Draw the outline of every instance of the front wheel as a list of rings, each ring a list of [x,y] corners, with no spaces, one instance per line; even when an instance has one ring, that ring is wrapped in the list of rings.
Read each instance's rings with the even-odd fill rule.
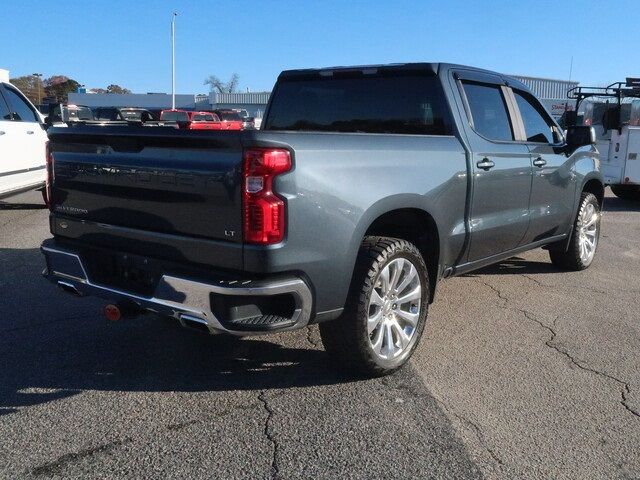
[[[587,192],[582,192],[579,209],[574,223],[568,248],[565,250],[563,245],[551,247],[549,250],[550,257],[553,264],[563,269],[576,271],[588,268],[591,264],[594,258],[600,235],[600,226],[601,218],[599,201],[595,195]]]
[[[336,320],[319,324],[319,329],[325,350],[345,367],[356,370],[368,376],[382,376],[393,372],[405,364],[417,346],[426,322],[430,292],[426,265],[421,255],[413,244],[404,240],[385,237],[366,237],[359,251],[349,296],[343,315]]]

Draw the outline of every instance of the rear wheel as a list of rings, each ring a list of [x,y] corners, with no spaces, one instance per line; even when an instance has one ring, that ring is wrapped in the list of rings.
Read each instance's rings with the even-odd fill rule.
[[[612,192],[619,198],[626,200],[640,200],[640,186],[632,185],[616,185],[611,187]]]
[[[426,322],[430,292],[426,266],[420,253],[414,245],[404,240],[385,237],[366,237],[360,249],[346,307],[342,316],[336,320],[319,324],[319,329],[325,350],[339,361],[341,365],[349,369],[354,368],[367,376],[379,376],[389,374],[405,364],[417,346]]]
[[[581,200],[576,219],[575,219],[568,248],[564,250],[564,243],[549,249],[550,258],[553,264],[561,268],[569,270],[583,270],[589,267],[594,258],[600,235],[600,205],[597,198],[592,194],[584,191],[581,196]]]

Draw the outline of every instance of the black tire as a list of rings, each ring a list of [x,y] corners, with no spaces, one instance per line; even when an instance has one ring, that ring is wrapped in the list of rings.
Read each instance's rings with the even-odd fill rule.
[[[632,185],[615,185],[611,186],[612,192],[619,198],[625,200],[635,200],[640,201],[640,186]]]
[[[596,196],[591,193],[583,192],[580,199],[580,203],[576,217],[574,222],[568,247],[565,252],[565,241],[561,244],[553,246],[549,249],[550,259],[554,265],[564,270],[577,271],[583,270],[589,267],[595,257],[595,251],[591,258],[586,261],[581,257],[580,246],[580,230],[582,226],[582,215],[589,205],[593,205],[598,215],[596,223],[596,241],[595,248],[597,249],[600,233],[600,227],[601,219],[600,215],[601,207]]]
[[[383,376],[393,372],[405,364],[419,343],[426,321],[430,296],[429,281],[426,265],[418,249],[408,241],[392,238],[371,236],[364,239],[358,254],[348,298],[343,314],[336,320],[319,324],[320,335],[326,351],[339,366],[366,376]],[[414,266],[420,281],[421,292],[419,313],[411,339],[397,357],[389,359],[383,359],[374,352],[367,328],[371,296],[379,275],[387,264],[400,257],[410,261]]]

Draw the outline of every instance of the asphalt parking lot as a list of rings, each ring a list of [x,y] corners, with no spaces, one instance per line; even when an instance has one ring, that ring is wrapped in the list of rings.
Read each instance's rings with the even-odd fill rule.
[[[640,479],[640,206],[607,196],[601,241],[594,265],[583,273],[563,273],[554,268],[540,249],[473,274],[443,282],[431,310],[424,339],[407,369],[384,379],[356,380],[330,370],[315,327],[284,335],[231,341],[182,329],[172,322],[149,315],[112,324],[102,317],[100,300],[72,298],[40,278],[43,262],[37,247],[48,235],[47,214],[36,191],[0,201],[0,478],[46,478],[51,477],[134,478],[200,477],[223,478],[515,478]]]

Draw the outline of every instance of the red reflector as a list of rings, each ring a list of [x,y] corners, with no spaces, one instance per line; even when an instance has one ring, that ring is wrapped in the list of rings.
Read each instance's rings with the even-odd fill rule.
[[[109,304],[104,307],[104,313],[107,319],[111,321],[117,321],[121,319],[122,315],[120,310],[118,306],[111,304]]]
[[[243,230],[245,242],[262,245],[279,243],[284,239],[285,229],[286,206],[284,200],[273,192],[273,179],[278,175],[289,171],[292,165],[289,151],[282,149],[257,148],[244,151],[244,168],[243,203],[244,215]]]

